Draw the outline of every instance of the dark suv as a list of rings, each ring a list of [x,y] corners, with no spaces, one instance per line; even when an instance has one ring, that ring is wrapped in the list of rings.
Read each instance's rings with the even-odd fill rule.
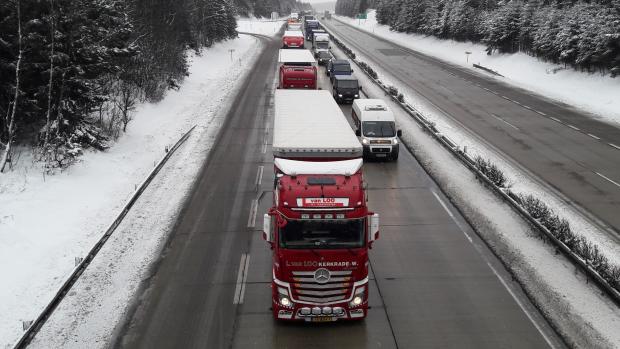
[[[332,56],[329,51],[319,51],[316,55],[317,60],[319,65],[323,65],[327,66],[329,61],[332,59]]]
[[[327,66],[326,73],[330,77],[330,81],[333,85],[334,76],[339,75],[352,75],[353,71],[350,64],[348,60],[333,59],[329,61]]]
[[[334,99],[339,103],[352,103],[354,100],[359,98],[361,88],[357,79],[349,75],[336,75],[333,79],[332,92]]]

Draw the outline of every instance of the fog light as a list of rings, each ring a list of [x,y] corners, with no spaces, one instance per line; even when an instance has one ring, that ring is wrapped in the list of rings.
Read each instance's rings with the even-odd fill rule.
[[[326,315],[330,315],[332,312],[332,308],[330,307],[323,307],[322,312]]]
[[[321,308],[317,307],[313,307],[315,308],[312,308],[312,314],[315,315],[321,315]]]
[[[307,307],[302,307],[300,311],[301,315],[310,315],[311,313],[311,309]]]

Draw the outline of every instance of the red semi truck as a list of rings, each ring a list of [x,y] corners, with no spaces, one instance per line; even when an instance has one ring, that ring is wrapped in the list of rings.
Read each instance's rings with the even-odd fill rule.
[[[369,211],[362,173],[362,147],[335,101],[328,91],[277,90],[275,96],[275,115],[273,145],[275,173],[273,206],[263,220],[263,236],[272,248],[272,306],[274,319],[316,322],[364,319],[368,309],[368,251],[378,237],[379,215]]]
[[[317,66],[315,58],[310,51],[305,49],[300,50],[284,49],[279,50],[279,88],[286,89],[317,89]]]

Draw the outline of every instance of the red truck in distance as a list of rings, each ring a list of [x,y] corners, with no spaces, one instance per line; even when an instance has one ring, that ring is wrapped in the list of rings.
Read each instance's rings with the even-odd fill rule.
[[[318,71],[316,61],[314,57],[310,51],[305,49],[300,50],[284,49],[279,50],[279,89],[317,89],[317,73]]]
[[[304,34],[300,31],[290,30],[286,30],[283,36],[282,43],[282,48],[304,48]]]
[[[368,315],[368,254],[373,242],[378,238],[379,215],[369,211],[362,171],[362,147],[339,107],[328,91],[277,90],[275,96],[275,114],[273,144],[275,175],[273,206],[263,220],[263,236],[272,249],[272,306],[274,319],[282,320],[316,322],[328,322],[340,320],[362,320]]]

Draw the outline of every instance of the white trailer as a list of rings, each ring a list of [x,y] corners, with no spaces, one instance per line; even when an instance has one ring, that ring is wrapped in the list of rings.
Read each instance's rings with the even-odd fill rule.
[[[310,66],[316,66],[316,61],[313,55],[309,50],[305,49],[298,49],[294,50],[286,49],[280,49],[278,63],[281,65],[287,65]]]
[[[273,154],[275,158],[296,159],[318,158],[323,159],[336,159],[340,160],[362,158],[363,148],[340,108],[328,91],[320,90],[275,90],[275,114],[273,144]]]

